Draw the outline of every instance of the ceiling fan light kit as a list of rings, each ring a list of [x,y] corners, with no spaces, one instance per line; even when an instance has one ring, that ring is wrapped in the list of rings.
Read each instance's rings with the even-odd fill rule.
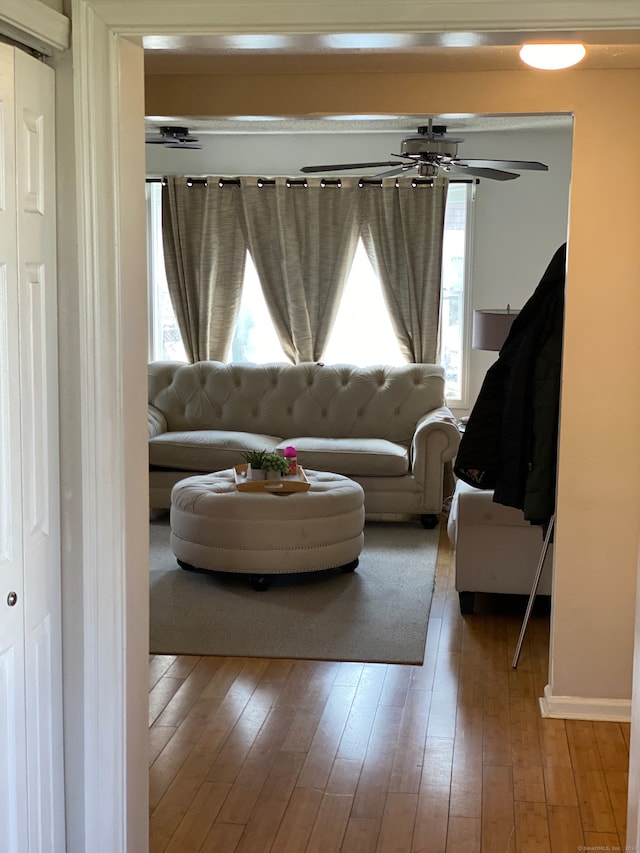
[[[586,54],[586,50],[583,44],[577,43],[557,43],[539,44],[532,43],[523,45],[519,54],[523,62],[532,67],[542,70],[558,70],[574,66],[583,59]]]
[[[305,166],[300,171],[304,173],[332,172],[347,170],[373,170],[384,167],[394,167],[375,176],[379,178],[396,176],[415,169],[420,177],[433,178],[438,176],[451,177],[487,178],[502,181],[512,180],[519,177],[518,171],[524,170],[547,171],[548,167],[544,164],[536,161],[520,161],[489,159],[471,159],[458,157],[458,145],[463,139],[446,136],[446,126],[433,124],[433,120],[429,119],[428,125],[419,127],[417,135],[408,137],[401,141],[401,153],[390,155],[401,159],[364,163],[351,163]]]

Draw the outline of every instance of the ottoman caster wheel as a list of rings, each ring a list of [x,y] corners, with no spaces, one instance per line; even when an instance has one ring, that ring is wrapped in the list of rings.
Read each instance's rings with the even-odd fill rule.
[[[182,559],[177,559],[177,562],[180,568],[184,570],[193,571],[196,569],[193,565],[181,560]]]
[[[420,519],[422,526],[426,529],[433,529],[437,526],[438,522],[438,516],[435,514],[423,514]]]
[[[271,580],[268,575],[251,575],[251,585],[255,591],[265,591],[269,588]]]
[[[344,573],[349,573],[354,572],[357,567],[359,563],[358,557],[352,561],[344,565],[340,566],[340,571]]]

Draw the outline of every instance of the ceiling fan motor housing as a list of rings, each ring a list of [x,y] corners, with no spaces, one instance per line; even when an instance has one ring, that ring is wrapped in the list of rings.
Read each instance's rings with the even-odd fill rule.
[[[458,147],[457,143],[447,139],[430,138],[423,136],[412,136],[402,140],[401,147],[401,154],[406,157],[421,158],[428,160],[443,157],[452,159],[456,157]]]
[[[157,131],[157,135],[146,135],[145,142],[149,144],[163,145],[168,148],[199,149],[202,147],[199,143],[199,138],[190,135],[188,127],[180,126],[160,126]]]
[[[434,178],[439,176],[439,168],[437,162],[429,162],[422,160],[417,162],[418,172],[418,176],[426,178]]]
[[[159,129],[160,134],[164,136],[180,138],[181,137],[189,137],[189,131],[188,127],[176,126],[161,126]]]

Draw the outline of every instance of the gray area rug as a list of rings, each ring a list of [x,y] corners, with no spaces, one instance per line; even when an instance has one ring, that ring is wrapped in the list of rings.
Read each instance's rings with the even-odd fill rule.
[[[150,523],[150,652],[158,654],[189,654],[419,664],[423,662],[428,619],[434,584],[438,542],[438,530],[426,530],[418,523],[366,523],[365,543],[356,572],[344,574],[338,570],[275,577],[269,590],[261,592],[252,589],[246,575],[185,571],[178,566],[170,549],[168,515]]]

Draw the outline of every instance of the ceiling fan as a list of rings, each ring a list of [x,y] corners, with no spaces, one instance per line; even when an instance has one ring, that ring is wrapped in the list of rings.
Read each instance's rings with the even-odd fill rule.
[[[364,163],[334,164],[301,167],[300,171],[304,173],[327,172],[356,169],[373,169],[389,166],[393,168],[375,176],[379,178],[396,176],[417,168],[417,174],[421,177],[433,178],[439,175],[450,176],[471,176],[502,181],[517,179],[519,175],[514,170],[548,171],[548,167],[543,163],[535,161],[524,161],[462,158],[457,155],[458,144],[464,139],[446,136],[446,126],[436,125],[429,119],[428,125],[419,127],[416,135],[405,138],[401,143],[401,153],[390,155],[402,159]]]
[[[160,126],[158,130],[157,134],[147,134],[144,141],[148,144],[160,144],[168,148],[198,149],[202,148],[197,137],[191,136],[187,127],[177,126]]]

